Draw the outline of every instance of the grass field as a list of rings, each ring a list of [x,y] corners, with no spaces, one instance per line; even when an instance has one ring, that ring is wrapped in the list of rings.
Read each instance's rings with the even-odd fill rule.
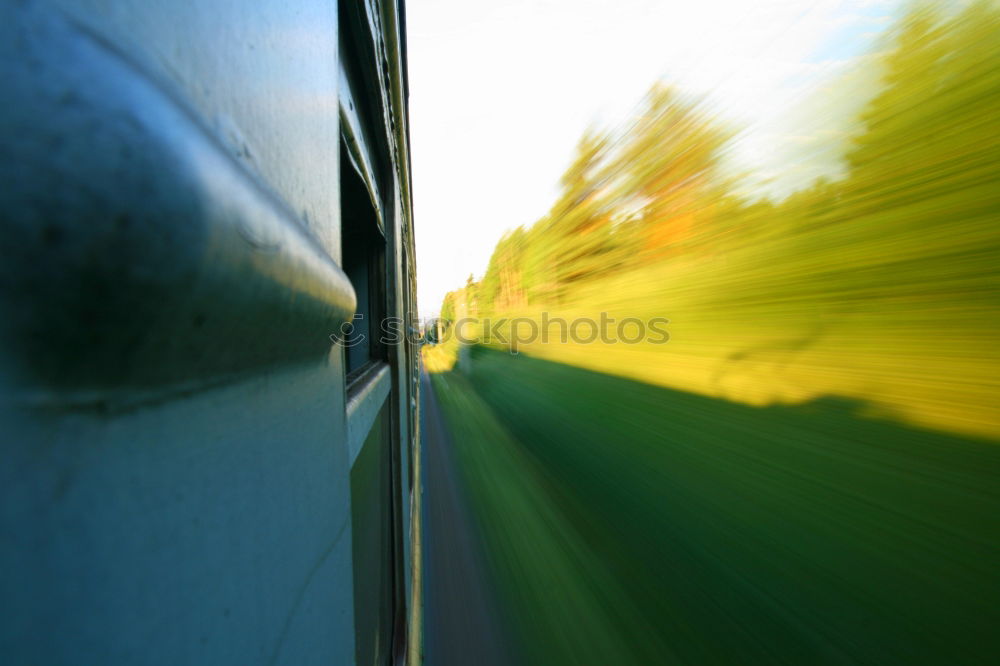
[[[509,615],[534,664],[996,664],[1000,653],[1000,449],[995,442],[925,430],[874,416],[868,405],[846,398],[818,397],[797,406],[753,406],[661,387],[529,357],[476,348],[456,368],[440,364],[432,382],[453,435],[456,453]]]

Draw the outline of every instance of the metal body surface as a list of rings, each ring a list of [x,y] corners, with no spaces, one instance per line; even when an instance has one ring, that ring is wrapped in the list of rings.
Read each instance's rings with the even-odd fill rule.
[[[0,11],[0,179],[0,428],[0,596],[0,661],[6,664],[294,664],[399,663],[420,613],[410,549],[414,503],[416,349],[405,337],[380,344],[361,380],[348,377],[340,330],[356,314],[358,285],[346,272],[353,230],[376,218],[380,242],[366,246],[379,290],[365,293],[381,315],[408,322],[414,299],[402,7],[392,0],[347,7],[307,0],[290,3],[53,1],[6,3]],[[394,622],[369,622],[358,594],[377,575]],[[375,529],[387,563],[375,573],[358,569],[357,548]],[[340,187],[346,177],[366,179],[371,211],[346,210]],[[351,467],[373,440],[379,448],[376,495]],[[353,117],[367,140],[359,143],[341,129],[344,86],[359,109]],[[358,525],[368,508],[386,520]],[[343,165],[338,155],[349,147],[357,162]]]

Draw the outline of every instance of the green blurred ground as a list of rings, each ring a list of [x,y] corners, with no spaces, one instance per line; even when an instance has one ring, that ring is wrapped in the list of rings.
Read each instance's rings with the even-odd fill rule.
[[[649,385],[546,361],[474,347],[465,366],[431,376],[454,441],[454,453],[473,506],[511,624],[520,635],[524,650],[535,664],[990,664],[1000,662],[1000,448],[993,442],[926,431],[870,417],[866,405],[841,398],[819,398],[802,405],[755,407]]]

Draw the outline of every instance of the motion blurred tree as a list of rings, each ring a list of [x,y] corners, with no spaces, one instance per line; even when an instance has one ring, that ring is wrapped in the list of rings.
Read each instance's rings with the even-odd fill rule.
[[[723,150],[734,134],[708,113],[702,104],[685,99],[673,88],[658,83],[647,94],[635,123],[628,129],[611,165],[612,172],[619,174],[614,200],[625,202],[632,201],[641,204],[645,245],[653,259],[668,255],[672,246],[702,231],[697,224],[709,217],[725,191],[718,177],[718,169]]]
[[[958,301],[986,303],[991,289],[997,289],[1000,266],[1000,138],[1000,8],[996,2],[979,1],[947,17],[933,5],[924,5],[910,12],[894,29],[895,46],[886,54],[884,86],[865,109],[861,119],[863,129],[846,155],[850,169],[837,210],[852,232],[842,238],[853,245],[856,264],[881,262],[865,278],[900,293],[910,290],[925,292],[925,299],[937,293],[941,307],[957,305]],[[876,251],[896,258],[894,264],[872,257]]]
[[[695,233],[696,223],[708,220],[724,191],[716,173],[723,148],[732,135],[699,104],[686,100],[672,88],[656,85],[644,99],[633,123],[610,134],[590,129],[581,138],[572,161],[560,180],[562,189],[549,214],[528,230],[519,228],[499,241],[482,282],[481,296],[484,308],[511,309],[530,304],[563,304],[581,284],[635,267],[640,259],[659,260],[684,239]]]
[[[524,286],[522,280],[524,271],[523,252],[526,245],[527,232],[520,227],[501,238],[493,252],[486,272],[479,285],[478,291],[480,312],[487,313],[497,309],[507,309],[524,305]]]
[[[1000,116],[1000,18],[996,2],[979,1],[946,20],[933,5],[925,5],[911,12],[895,29],[895,46],[885,58],[886,73],[883,90],[871,101],[861,118],[864,128],[846,157],[851,169],[851,183],[857,195],[866,196],[872,207],[905,204],[919,191],[921,199],[938,195],[961,186],[971,186],[994,175],[1000,162],[1000,133],[996,127]]]
[[[872,307],[885,314],[921,298],[921,316],[959,301],[984,303],[1000,281],[998,218],[1000,203],[1000,12],[996,1],[981,0],[947,14],[930,4],[910,10],[896,25],[881,61],[885,74],[881,89],[864,108],[856,134],[845,148],[846,176],[800,190],[779,203],[745,200],[722,174],[719,164],[734,132],[712,115],[703,103],[686,98],[666,85],[653,86],[628,124],[608,132],[586,131],[560,181],[562,189],[550,212],[529,229],[519,228],[498,243],[479,290],[481,308],[511,311],[537,305],[571,306],[576,294],[598,289],[602,278],[629,273],[638,289],[655,271],[660,281],[673,262],[697,262],[703,299],[717,308],[756,302],[783,303],[789,326],[808,326],[810,316],[834,317]],[[710,267],[724,255],[729,272]],[[695,299],[697,290],[687,281],[686,294]],[[856,94],[850,89],[831,94]]]
[[[574,159],[560,180],[562,191],[548,216],[532,229],[537,240],[526,256],[528,271],[532,278],[530,290],[534,300],[559,302],[564,298],[567,287],[576,281],[599,276],[617,268],[623,258],[613,256],[616,245],[611,219],[614,202],[608,200],[605,188],[609,177],[606,161],[610,147],[607,137],[589,129],[580,140]]]
[[[440,314],[440,318],[446,322],[453,322],[455,318],[455,292],[448,292],[445,296],[442,303]]]

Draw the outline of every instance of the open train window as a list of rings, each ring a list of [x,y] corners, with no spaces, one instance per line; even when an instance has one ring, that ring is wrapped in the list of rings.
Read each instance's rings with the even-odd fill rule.
[[[372,363],[387,360],[386,348],[381,342],[380,322],[385,318],[386,291],[385,242],[370,190],[354,165],[355,161],[341,141],[341,165],[340,173],[342,248],[343,268],[355,289],[357,300],[357,308],[351,333],[345,340],[345,359],[349,385],[364,375]]]

